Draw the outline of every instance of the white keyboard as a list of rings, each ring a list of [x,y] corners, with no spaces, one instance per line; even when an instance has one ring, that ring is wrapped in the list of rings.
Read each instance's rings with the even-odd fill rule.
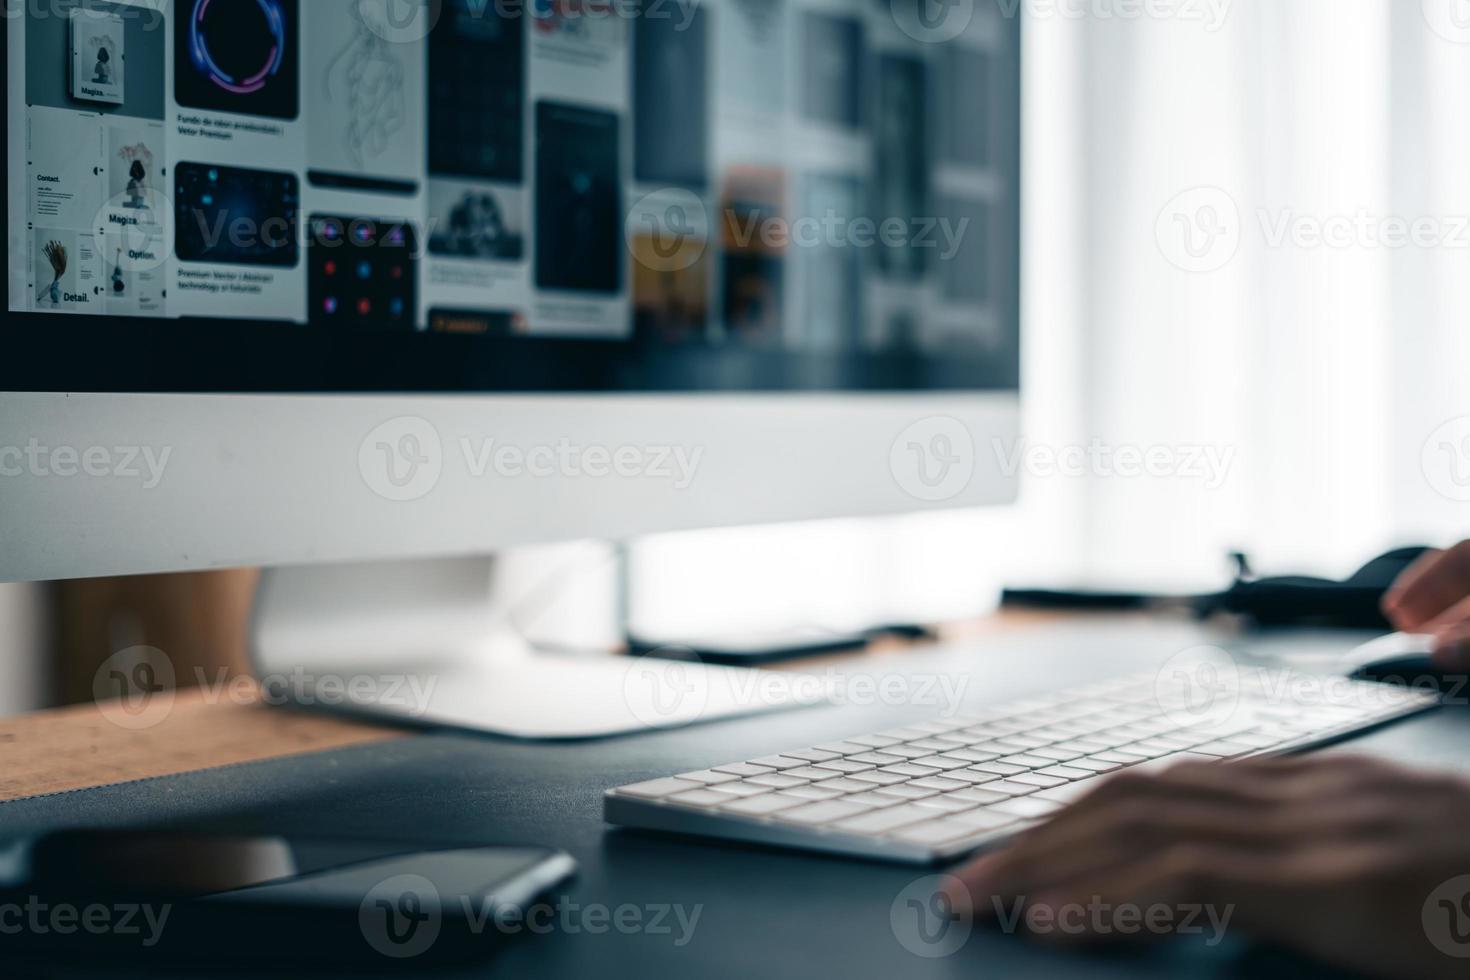
[[[1391,685],[1249,668],[1225,696],[1202,701],[1198,691],[1151,674],[1127,677],[997,707],[972,716],[944,718],[618,787],[605,795],[605,819],[613,824],[915,863],[937,863],[1001,841],[1051,815],[1114,774],[1129,769],[1164,768],[1186,759],[1215,761],[1294,751],[1326,743],[1436,705],[1436,695]]]

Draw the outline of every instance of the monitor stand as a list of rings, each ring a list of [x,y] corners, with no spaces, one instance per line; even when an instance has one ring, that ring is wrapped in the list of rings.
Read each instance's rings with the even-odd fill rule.
[[[514,627],[505,583],[496,583],[496,559],[477,557],[266,569],[261,576],[250,628],[250,651],[263,696],[268,702],[368,714],[413,724],[456,727],[527,739],[575,739],[596,738],[826,702],[827,692],[815,678],[788,672],[762,671],[602,652],[582,654],[538,652]]]

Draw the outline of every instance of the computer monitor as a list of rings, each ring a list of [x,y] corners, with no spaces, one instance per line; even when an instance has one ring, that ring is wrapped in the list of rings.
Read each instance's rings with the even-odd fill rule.
[[[30,580],[253,565],[287,566],[480,555],[513,545],[678,529],[1006,503],[1016,491],[1002,451],[1019,429],[1021,99],[1019,7],[996,0],[507,0],[24,0],[5,18],[8,308],[0,366],[0,579]]]

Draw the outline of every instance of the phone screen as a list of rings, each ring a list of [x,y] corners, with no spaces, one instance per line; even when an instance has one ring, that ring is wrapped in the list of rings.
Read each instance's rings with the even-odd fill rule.
[[[431,845],[422,843],[274,836],[220,836],[191,833],[156,832],[67,831],[20,842],[1,852],[9,859],[0,862],[0,890],[75,897],[118,896],[187,900],[306,880],[343,882],[342,899],[349,899],[361,882],[452,862],[467,869],[463,882],[465,888],[488,891],[544,861],[548,852],[535,848],[469,848],[463,845]],[[269,894],[289,897],[291,891],[277,888]]]
[[[287,835],[236,836],[165,830],[132,831],[78,830],[0,844],[0,929],[9,955],[49,958],[138,956],[174,960],[213,960],[224,946],[236,957],[282,963],[364,961],[375,963],[408,957],[454,958],[482,956],[495,948],[500,933],[494,925],[531,907],[575,872],[571,857],[547,848],[302,837]],[[259,941],[240,944],[241,936],[259,937]]]

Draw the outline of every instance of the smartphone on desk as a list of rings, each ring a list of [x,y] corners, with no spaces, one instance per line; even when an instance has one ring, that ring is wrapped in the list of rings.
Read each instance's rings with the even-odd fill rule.
[[[468,959],[487,954],[508,937],[524,932],[525,911],[575,872],[574,861],[565,853],[543,848],[280,836],[231,836],[169,831],[69,830],[0,844],[0,943],[8,952],[35,958],[123,956],[299,962],[304,959],[393,965],[394,961]]]

